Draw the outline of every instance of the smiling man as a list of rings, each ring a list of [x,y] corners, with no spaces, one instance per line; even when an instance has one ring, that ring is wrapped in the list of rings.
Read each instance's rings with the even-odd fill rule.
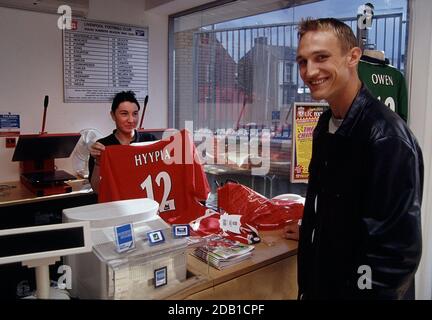
[[[339,20],[328,18],[315,20],[305,20],[299,25],[297,60],[301,76],[315,100],[326,100],[331,108],[323,113],[314,132],[312,157],[309,169],[310,173],[303,220],[300,229],[298,265],[299,299],[401,299],[412,282],[421,257],[421,237],[420,214],[423,184],[423,163],[421,151],[414,136],[401,118],[369,93],[358,77],[357,68],[361,52],[351,28]]]

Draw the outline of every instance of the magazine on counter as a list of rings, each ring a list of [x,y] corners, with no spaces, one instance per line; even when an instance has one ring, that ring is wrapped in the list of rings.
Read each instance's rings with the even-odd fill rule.
[[[191,254],[218,269],[222,269],[240,262],[251,257],[254,246],[245,244],[225,238],[219,235],[213,235],[205,238],[205,245],[196,248]]]

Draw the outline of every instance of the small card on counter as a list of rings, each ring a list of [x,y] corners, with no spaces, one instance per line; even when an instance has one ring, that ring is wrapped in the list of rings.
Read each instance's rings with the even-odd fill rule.
[[[162,230],[155,230],[157,231],[152,231],[147,233],[147,237],[149,241],[149,244],[152,245],[159,244],[165,242],[165,239]]]
[[[115,225],[114,230],[116,245],[116,249],[118,253],[128,251],[134,248],[135,248],[134,233],[133,225],[131,224],[123,224],[125,225],[116,226]]]
[[[154,284],[155,288],[162,286],[167,284],[167,267],[165,266],[166,267],[159,268],[155,270],[154,271]]]
[[[229,231],[237,234],[241,234],[240,228],[241,224],[240,219],[241,219],[241,215],[229,214],[225,213],[220,216],[220,226],[223,232]]]
[[[184,224],[180,225],[174,225],[172,226],[173,236],[175,238],[187,237],[190,235],[189,230],[189,226],[188,224]]]

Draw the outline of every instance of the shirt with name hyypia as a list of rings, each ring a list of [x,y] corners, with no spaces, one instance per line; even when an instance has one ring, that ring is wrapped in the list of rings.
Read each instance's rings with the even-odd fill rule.
[[[190,135],[185,129],[167,139],[161,140],[148,145],[124,145],[108,146],[102,154],[101,159],[99,202],[141,198],[151,198],[158,202],[160,215],[166,222],[172,224],[187,223],[203,215],[206,208],[197,201],[206,201],[210,188],[203,167],[198,158],[196,150]]]

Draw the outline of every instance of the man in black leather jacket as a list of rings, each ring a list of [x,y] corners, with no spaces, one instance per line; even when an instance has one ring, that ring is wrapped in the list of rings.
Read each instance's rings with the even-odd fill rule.
[[[371,95],[358,78],[357,65],[362,52],[356,45],[356,39],[350,28],[336,19],[303,20],[299,28],[299,43],[297,59],[301,76],[315,100],[326,100],[331,108],[322,114],[313,135],[313,150],[309,171],[310,175],[303,218],[300,233],[298,256],[299,299],[401,299],[412,282],[421,257],[421,229],[420,212],[423,184],[423,163],[421,150],[414,136],[400,117]]]

